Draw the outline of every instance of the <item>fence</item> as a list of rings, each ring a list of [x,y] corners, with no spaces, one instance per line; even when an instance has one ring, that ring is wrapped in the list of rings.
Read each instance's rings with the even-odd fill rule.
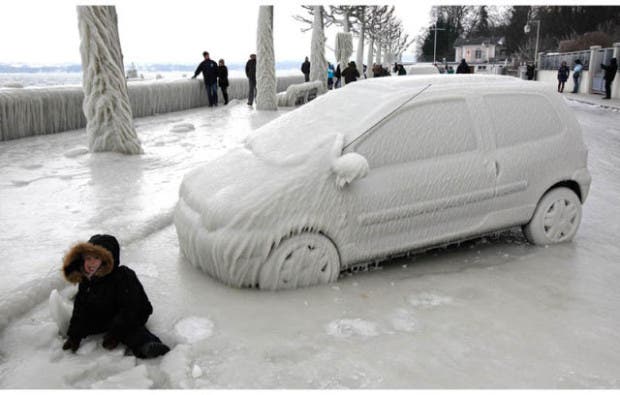
[[[560,66],[564,60],[568,66],[571,67],[576,59],[580,60],[585,70],[589,70],[589,66],[591,53],[591,50],[584,50],[582,51],[568,52],[564,53],[550,54],[545,54],[540,56],[540,63],[538,67],[539,70],[557,70]]]

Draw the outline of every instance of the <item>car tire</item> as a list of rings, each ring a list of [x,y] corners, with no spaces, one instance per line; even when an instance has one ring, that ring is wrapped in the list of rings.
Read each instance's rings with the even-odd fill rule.
[[[259,273],[259,288],[269,290],[292,289],[333,282],[337,280],[340,269],[340,258],[337,248],[331,240],[322,234],[314,233],[302,233],[290,237],[282,241],[270,254],[266,261],[262,266]]]
[[[580,223],[582,214],[580,198],[571,189],[564,187],[558,187],[549,191],[542,197],[537,206],[530,222],[523,227],[524,234],[528,241],[534,244],[541,245],[547,245],[565,242],[572,240],[576,233]]]

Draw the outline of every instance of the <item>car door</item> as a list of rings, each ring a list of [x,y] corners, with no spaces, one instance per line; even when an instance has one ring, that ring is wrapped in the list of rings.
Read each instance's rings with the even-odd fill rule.
[[[349,233],[349,238],[340,248],[344,263],[373,259],[456,238],[464,234],[475,233],[485,219],[494,194],[495,168],[489,166],[482,148],[481,137],[475,125],[465,96],[439,95],[407,105],[393,114],[347,148],[364,156],[369,162],[370,170],[367,176],[352,183],[343,189]]]

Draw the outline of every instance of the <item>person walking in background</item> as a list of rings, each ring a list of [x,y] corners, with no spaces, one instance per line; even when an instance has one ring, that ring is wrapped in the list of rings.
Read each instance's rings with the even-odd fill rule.
[[[349,84],[349,83],[357,81],[357,80],[360,76],[359,72],[356,65],[354,61],[350,61],[348,65],[342,72],[342,76],[343,76],[345,80],[345,84]]]
[[[256,95],[256,54],[251,54],[249,59],[246,64],[245,71],[247,77],[249,82],[248,102],[247,104],[252,106]]]
[[[580,79],[583,68],[581,61],[577,58],[574,62],[575,64],[573,70],[573,79],[574,85],[572,93],[578,93]]]
[[[558,70],[557,76],[558,82],[558,92],[562,93],[564,89],[565,85],[566,80],[567,81],[570,71],[569,67],[567,65],[566,61],[562,61],[561,65]]]
[[[402,75],[406,75],[407,73],[403,65],[402,64],[398,64],[397,67],[397,73],[399,76]]]
[[[535,65],[530,63],[531,64],[527,64],[526,69],[526,75],[528,80],[533,80],[535,75]]]
[[[224,100],[224,104],[227,105],[229,100],[228,97],[227,89],[229,85],[228,76],[228,70],[223,59],[220,59],[218,63],[218,84],[222,92]]]
[[[310,69],[310,65],[311,65],[308,59],[308,57],[305,57],[305,61],[303,62],[301,66],[301,70],[304,75],[305,82],[309,82]]]
[[[334,69],[333,65],[330,63],[328,63],[327,74],[328,78],[327,80],[328,84],[328,88],[330,91],[333,87]]]
[[[465,59],[463,58],[461,61],[461,62],[457,68],[456,73],[459,74],[466,74],[470,72],[470,70],[468,64],[467,64]]]
[[[605,89],[606,95],[602,99],[611,99],[611,85],[615,77],[618,68],[617,59],[611,57],[609,65],[601,64],[602,69],[605,70],[604,78],[605,82]]]
[[[340,65],[338,62],[334,75],[334,76],[336,79],[334,84],[334,88],[336,89],[341,87],[341,77],[342,75]]]
[[[202,72],[205,85],[207,92],[209,107],[217,106],[217,72],[218,68],[217,63],[210,59],[209,52],[205,51],[204,50],[203,55],[204,59],[198,66],[192,79],[194,79]]]

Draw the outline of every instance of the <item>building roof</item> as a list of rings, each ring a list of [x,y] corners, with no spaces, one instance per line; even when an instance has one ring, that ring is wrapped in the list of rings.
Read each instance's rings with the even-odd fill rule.
[[[493,36],[489,37],[479,36],[481,37],[463,38],[459,38],[455,41],[454,46],[455,47],[463,46],[468,45],[479,45],[483,44],[492,45],[503,45],[499,43],[503,43],[503,37],[499,37]]]

